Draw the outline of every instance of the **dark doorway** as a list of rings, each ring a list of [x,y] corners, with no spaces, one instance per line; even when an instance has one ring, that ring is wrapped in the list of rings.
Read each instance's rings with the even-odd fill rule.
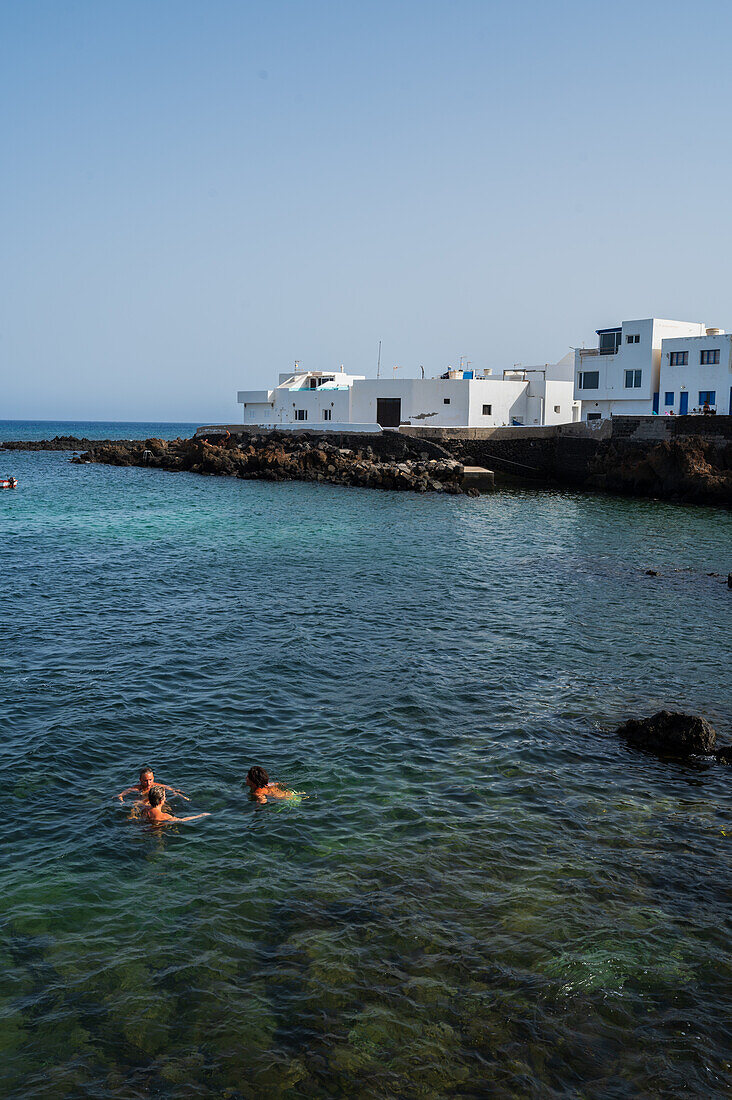
[[[377,398],[377,421],[380,426],[385,427],[399,427],[401,415],[401,398]]]

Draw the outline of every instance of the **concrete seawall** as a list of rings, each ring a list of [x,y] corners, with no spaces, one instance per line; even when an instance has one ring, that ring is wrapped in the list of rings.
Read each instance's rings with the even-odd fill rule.
[[[701,503],[732,504],[732,419],[728,416],[687,416],[683,417],[625,417],[595,422],[541,427],[456,428],[408,427],[400,429],[401,434],[439,444],[466,465],[473,463],[525,479],[565,484],[577,487]]]

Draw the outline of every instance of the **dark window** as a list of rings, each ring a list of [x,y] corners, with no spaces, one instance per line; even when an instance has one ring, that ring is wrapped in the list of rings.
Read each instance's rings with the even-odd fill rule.
[[[587,421],[595,421],[601,419],[601,413],[587,413]]]
[[[303,409],[295,409],[295,419],[298,421],[304,421],[308,419],[307,410]]]
[[[588,390],[599,388],[599,371],[585,371],[583,372],[579,372],[578,379],[578,388]]]
[[[492,415],[492,404],[483,404],[482,413],[484,416],[488,416]]]
[[[702,406],[706,404],[712,405],[716,404],[716,391],[699,391],[699,405]]]
[[[688,365],[688,351],[670,352],[670,366],[677,366]]]
[[[323,421],[330,421],[332,418],[332,410],[326,408],[323,412]]]
[[[614,329],[612,330],[598,330],[599,344],[599,348],[600,354],[615,354],[622,340],[622,329]]]
[[[641,386],[642,374],[642,370],[625,370],[625,388],[638,388]]]
[[[639,334],[632,334],[626,336],[626,344],[640,343],[640,338]]]
[[[665,397],[664,404],[667,406],[672,406],[674,403],[674,392],[665,392]]]
[[[719,360],[720,356],[719,349],[715,349],[713,350],[702,350],[700,353],[700,364],[704,365],[719,364]]]
[[[449,398],[445,398],[444,397],[443,402],[445,405],[449,405],[451,401],[451,399]]]

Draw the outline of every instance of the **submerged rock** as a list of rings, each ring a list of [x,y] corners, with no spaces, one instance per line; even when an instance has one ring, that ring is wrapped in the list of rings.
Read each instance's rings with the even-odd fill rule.
[[[715,753],[716,762],[728,765],[732,765],[732,746],[721,746]]]
[[[716,733],[713,727],[702,717],[663,710],[648,718],[640,719],[631,719],[617,729],[617,734],[635,747],[656,753],[674,756],[687,756],[695,754],[709,754],[713,752],[716,740]]]

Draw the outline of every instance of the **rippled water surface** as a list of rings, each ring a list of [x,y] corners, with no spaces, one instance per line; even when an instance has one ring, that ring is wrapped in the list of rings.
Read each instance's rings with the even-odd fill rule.
[[[605,497],[511,491],[474,500],[71,465],[64,454],[14,453],[3,460],[21,488],[0,494],[3,848],[1,915],[0,1090],[13,1097],[350,1097],[703,1097],[727,1095],[731,1084],[730,770],[710,763],[664,763],[627,749],[610,732],[624,717],[670,706],[704,713],[729,740],[731,594],[718,576],[730,570],[731,518],[721,511]],[[114,797],[146,763],[192,798],[173,807],[212,817],[155,831],[142,827]],[[243,777],[254,762],[308,796],[298,803],[255,806],[246,796]]]

